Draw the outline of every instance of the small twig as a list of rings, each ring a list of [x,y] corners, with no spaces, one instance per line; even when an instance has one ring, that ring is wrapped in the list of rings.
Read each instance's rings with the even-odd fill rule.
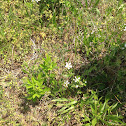
[[[120,104],[122,104],[118,98],[113,94],[114,96]]]

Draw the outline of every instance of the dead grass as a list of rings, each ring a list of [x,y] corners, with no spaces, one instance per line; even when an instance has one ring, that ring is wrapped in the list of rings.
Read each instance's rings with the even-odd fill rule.
[[[37,32],[33,32],[31,38],[34,39],[37,50],[36,53],[38,58],[33,58],[34,49],[32,44],[30,46],[29,52],[21,59],[19,61],[13,60],[15,55],[20,56],[21,54],[20,50],[13,48],[7,63],[1,56],[0,63],[0,85],[2,85],[3,94],[0,98],[0,125],[3,126],[60,126],[58,125],[65,126],[81,126],[82,124],[80,121],[83,116],[83,111],[76,110],[76,111],[67,115],[67,114],[60,117],[57,113],[58,107],[56,107],[54,102],[51,101],[52,99],[46,96],[39,101],[35,103],[28,101],[25,97],[27,94],[26,90],[23,86],[22,78],[29,76],[22,72],[22,66],[25,60],[28,64],[29,69],[34,63],[38,66],[41,61],[42,57],[44,57],[46,53],[50,53],[57,61],[57,64],[59,68],[57,71],[57,79],[62,72],[64,68],[65,62],[70,61],[74,68],[76,74],[81,74],[92,66],[92,64],[97,64],[99,71],[95,71],[89,75],[88,79],[94,77],[98,78],[97,73],[102,71],[104,67],[107,72],[109,76],[117,74],[118,71],[115,71],[116,67],[112,67],[104,66],[103,62],[104,57],[106,57],[106,49],[102,49],[101,52],[97,58],[97,62],[93,63],[87,58],[79,45],[75,51],[75,45],[74,36],[76,28],[68,26],[70,28],[64,30],[61,36],[57,33],[55,33],[49,29],[43,37],[43,31]],[[126,94],[124,89],[121,94],[122,98],[124,99],[120,102],[124,103],[123,107],[118,110],[124,117],[124,122],[126,122],[126,114],[125,116],[126,107],[125,102],[126,104],[125,98]],[[122,66],[118,66],[118,70],[121,69],[125,72],[126,59],[125,54],[125,49],[123,53],[124,57],[123,61],[121,58],[122,53],[116,55],[117,59],[122,61]],[[104,9],[108,6],[104,4],[104,5],[101,9],[101,5],[99,5],[101,15],[104,15]],[[126,41],[125,33],[122,36],[122,44]],[[88,81],[92,83],[89,84],[93,84],[94,79]],[[125,77],[124,79],[121,84],[125,84]],[[118,100],[115,96],[114,102]],[[109,83],[115,83],[110,80]],[[29,40],[29,44],[33,42]],[[21,48],[25,48],[25,44],[24,46]],[[111,87],[111,84],[108,85]],[[85,76],[87,75],[82,75]]]

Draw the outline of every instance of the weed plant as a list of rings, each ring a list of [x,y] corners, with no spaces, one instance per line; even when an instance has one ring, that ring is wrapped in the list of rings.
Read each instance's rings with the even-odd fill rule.
[[[0,105],[2,109],[0,109],[1,116],[0,117],[0,125],[47,125],[63,125],[102,126],[109,126],[113,125],[122,126],[126,125],[126,117],[125,113],[126,99],[126,77],[125,79],[126,71],[125,67],[126,57],[126,39],[125,35],[126,27],[125,1],[119,0],[58,0],[10,0],[6,1],[2,0],[0,3],[0,56]],[[21,99],[25,101],[21,104]]]

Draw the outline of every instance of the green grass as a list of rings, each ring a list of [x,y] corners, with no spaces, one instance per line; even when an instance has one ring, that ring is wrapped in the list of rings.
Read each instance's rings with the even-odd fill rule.
[[[30,0],[16,0],[14,1],[10,0],[6,1],[2,0],[0,3],[0,78],[0,125],[4,126],[8,125],[9,126],[49,126],[67,125],[74,126],[72,125],[80,126],[78,125],[87,126],[107,126],[111,125],[115,126],[126,125],[126,113],[125,115],[126,107],[126,77],[125,79],[126,71],[125,65],[126,61],[126,31],[124,30],[126,26],[126,5],[125,1],[119,0],[73,0],[42,0],[38,2]]]

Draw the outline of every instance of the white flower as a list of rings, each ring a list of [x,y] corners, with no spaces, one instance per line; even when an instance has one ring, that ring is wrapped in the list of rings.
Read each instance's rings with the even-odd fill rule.
[[[124,30],[125,32],[126,30],[126,25]]]
[[[125,49],[126,47],[126,42],[124,45]]]
[[[126,43],[125,42],[124,47],[121,48],[123,51],[126,47]]]
[[[68,87],[69,83],[68,79],[65,83],[64,81],[64,86],[67,87]]]
[[[35,1],[38,2],[42,0],[32,0],[33,3]]]
[[[91,34],[92,34],[96,31],[92,30]]]
[[[84,82],[87,83],[87,81]]]
[[[71,63],[66,62],[65,68],[66,67],[68,69],[72,68],[72,67]]]
[[[98,35],[99,39],[101,36],[102,35]]]
[[[82,97],[83,100],[87,99],[85,98],[87,97]]]
[[[77,88],[80,86],[76,85],[76,89]]]
[[[75,79],[72,79],[76,82],[79,82],[80,78],[81,77],[76,77],[75,75]]]

